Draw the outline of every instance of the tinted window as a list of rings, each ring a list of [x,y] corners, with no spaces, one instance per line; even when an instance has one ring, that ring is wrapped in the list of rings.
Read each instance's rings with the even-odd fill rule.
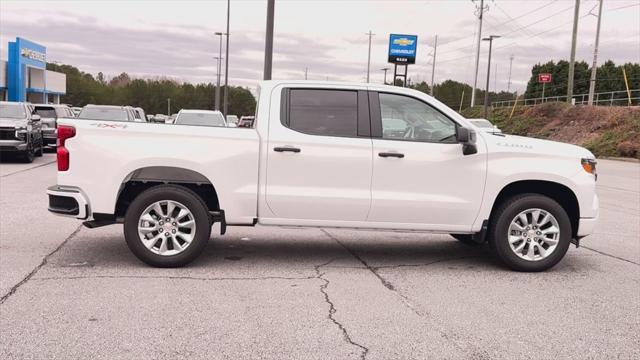
[[[317,135],[332,136],[353,137],[357,136],[357,116],[358,102],[357,91],[328,90],[308,89],[292,89],[290,92],[289,105],[289,127],[294,130],[309,134]]]
[[[128,115],[126,110],[122,108],[113,108],[91,107],[84,107],[81,111],[78,117],[84,119],[94,120],[115,121],[128,121]]]
[[[393,139],[413,141],[442,142],[455,142],[455,137],[456,129],[453,121],[435,109],[423,102],[413,98],[400,95],[380,93],[379,95],[382,123],[382,137],[385,139]]]
[[[48,118],[55,119],[58,117],[55,109],[51,107],[36,107],[34,111],[34,113],[38,115],[42,118]]]

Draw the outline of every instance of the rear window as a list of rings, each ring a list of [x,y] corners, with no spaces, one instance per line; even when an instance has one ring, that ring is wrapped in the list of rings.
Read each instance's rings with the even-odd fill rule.
[[[38,115],[42,118],[53,118],[53,119],[57,118],[57,115],[55,109],[50,107],[36,107],[34,113]]]
[[[25,119],[27,116],[24,106],[20,104],[0,104],[0,117],[4,118],[19,119]]]
[[[127,113],[125,109],[117,108],[111,108],[89,107],[84,107],[81,111],[78,117],[82,119],[96,120],[111,121],[128,121]]]
[[[220,113],[180,113],[177,117],[174,124],[183,125],[210,126],[222,127],[226,127],[223,115]]]

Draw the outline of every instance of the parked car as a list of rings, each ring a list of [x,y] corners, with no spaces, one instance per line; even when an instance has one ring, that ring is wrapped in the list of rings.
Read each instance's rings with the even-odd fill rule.
[[[155,114],[152,119],[152,122],[157,123],[166,123],[167,119],[168,121],[168,116],[163,114]]]
[[[82,120],[62,119],[59,126],[60,143],[68,152],[58,152],[58,184],[49,188],[49,211],[85,220],[87,228],[124,222],[124,236],[130,249],[140,260],[157,267],[183,266],[196,258],[208,243],[212,224],[218,222],[223,234],[228,226],[266,225],[424,231],[450,234],[464,243],[479,244],[488,241],[495,255],[507,266],[518,271],[543,271],[561,261],[571,244],[592,233],[599,215],[594,154],[579,146],[510,135],[496,136],[475,130],[469,121],[436,99],[418,91],[402,87],[355,83],[330,83],[288,80],[260,82],[256,129],[240,129],[179,125],[183,111],[175,126],[132,125],[99,127]],[[391,120],[395,129],[404,124],[403,138],[385,136],[385,129]]]
[[[24,161],[29,163],[33,162],[35,156],[42,156],[44,146],[40,119],[40,115],[34,114],[34,108],[32,104],[21,102],[8,102],[0,101],[0,152],[4,154],[9,153],[16,153],[21,155]]]
[[[90,120],[109,121],[132,122],[136,122],[136,117],[134,109],[130,106],[104,105],[86,105],[82,110],[78,116],[79,119]]]
[[[203,126],[226,127],[227,124],[223,115],[220,111],[201,110],[197,110],[181,109],[178,113],[174,123],[178,125],[196,125]]]
[[[134,109],[133,107],[134,117],[134,121],[139,122],[146,122],[147,120],[146,115],[143,109],[139,107],[135,107]]]
[[[166,119],[165,123],[170,124],[171,124],[175,123],[175,119],[176,119],[178,114],[176,113],[173,114]]]
[[[60,118],[76,118],[75,114],[71,108],[67,105],[61,104],[34,104],[34,113],[40,116],[41,120],[41,125],[44,145],[52,147],[56,147],[57,135],[57,120]]]
[[[226,122],[229,127],[232,124],[237,125],[239,121],[239,120],[238,116],[234,115],[227,115],[226,118]]]
[[[73,107],[71,108],[75,116],[75,117],[79,117],[78,116],[82,109],[81,107]]]
[[[255,118],[254,116],[242,116],[239,121],[238,123],[238,127],[251,128],[253,127],[253,125]]]
[[[475,119],[468,119],[471,124],[477,127],[482,131],[490,133],[502,133],[502,132],[498,127],[494,125],[489,121],[486,119],[479,118]]]

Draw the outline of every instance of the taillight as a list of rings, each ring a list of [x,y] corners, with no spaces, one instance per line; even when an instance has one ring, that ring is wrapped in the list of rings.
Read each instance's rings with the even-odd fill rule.
[[[63,125],[59,125],[57,129],[57,159],[58,171],[68,171],[70,163],[69,156],[69,152],[65,145],[66,140],[75,136],[75,128],[71,126]]]

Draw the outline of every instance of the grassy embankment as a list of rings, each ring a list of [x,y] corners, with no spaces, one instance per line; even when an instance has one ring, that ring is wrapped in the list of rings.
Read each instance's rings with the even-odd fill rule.
[[[571,106],[565,103],[547,103],[531,107],[516,107],[513,117],[509,119],[512,108],[498,108],[489,112],[489,119],[506,133],[566,142],[586,147],[598,157],[606,156],[615,157],[630,157],[640,159],[640,107]],[[464,116],[470,118],[483,118],[483,107],[476,107],[461,111]]]

